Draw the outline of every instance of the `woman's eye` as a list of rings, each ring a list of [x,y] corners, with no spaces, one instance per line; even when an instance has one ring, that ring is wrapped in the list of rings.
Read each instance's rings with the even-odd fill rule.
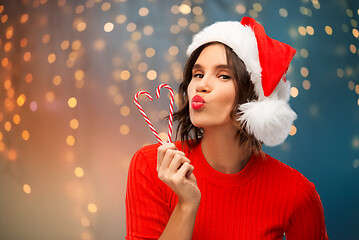
[[[194,74],[193,77],[196,78],[203,78],[203,74]]]
[[[225,79],[231,79],[231,77],[227,75],[220,75],[219,79],[220,78]]]

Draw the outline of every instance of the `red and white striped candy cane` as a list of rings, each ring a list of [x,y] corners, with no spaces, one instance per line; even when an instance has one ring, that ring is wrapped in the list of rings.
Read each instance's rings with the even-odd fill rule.
[[[159,135],[153,126],[147,115],[145,113],[141,105],[139,104],[138,99],[139,95],[144,94],[152,101],[153,99],[151,95],[148,92],[144,91],[139,91],[134,97],[134,101],[137,107],[147,123],[153,133],[160,143],[163,144],[163,142],[159,136]]]
[[[169,112],[170,110],[169,120],[168,129],[169,127],[168,134],[168,142],[172,142],[171,140],[172,130],[173,112],[173,111],[174,93],[172,89],[169,85],[165,84],[160,84],[157,88],[156,94],[156,98],[159,98],[160,96],[160,89],[163,87],[167,88],[169,90],[170,94],[170,107]]]

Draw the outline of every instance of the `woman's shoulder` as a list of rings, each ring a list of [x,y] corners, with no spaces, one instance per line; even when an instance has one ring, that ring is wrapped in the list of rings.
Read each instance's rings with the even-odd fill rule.
[[[264,169],[267,169],[269,174],[276,175],[279,180],[281,181],[285,180],[286,181],[292,181],[294,185],[300,182],[304,184],[311,185],[313,184],[300,172],[296,169],[273,157],[265,153],[263,155],[263,162],[265,166]]]

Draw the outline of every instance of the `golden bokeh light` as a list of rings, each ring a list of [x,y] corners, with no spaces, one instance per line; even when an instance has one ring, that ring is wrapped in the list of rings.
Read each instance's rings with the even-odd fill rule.
[[[191,23],[189,27],[190,31],[194,32],[194,33],[199,31],[200,30],[200,26],[196,23]]]
[[[48,43],[49,42],[51,37],[50,34],[44,34],[42,38],[42,42],[44,43]]]
[[[78,129],[79,125],[79,121],[75,118],[71,120],[70,123],[70,127],[75,130]]]
[[[4,23],[8,20],[8,15],[4,14],[1,18],[1,22]]]
[[[197,15],[201,15],[203,12],[202,8],[199,6],[197,6],[192,9],[193,14]]]
[[[120,129],[120,133],[123,135],[127,135],[130,131],[130,127],[128,125],[124,124],[122,125],[121,125]]]
[[[6,31],[6,39],[11,39],[13,36],[13,30],[14,30],[13,26],[9,26]]]
[[[74,172],[77,177],[82,178],[84,175],[84,170],[80,167],[76,167],[74,171]]]
[[[26,184],[23,185],[23,190],[26,194],[30,194],[31,193],[31,189],[30,185]]]
[[[81,41],[80,40],[76,40],[72,42],[71,46],[74,51],[76,51],[80,49],[82,45]]]
[[[180,12],[185,15],[188,15],[191,11],[191,7],[189,5],[185,4],[181,4],[179,7],[179,12]]]
[[[55,93],[52,91],[48,91],[47,93],[46,91],[45,98],[47,102],[53,102],[55,99]]]
[[[358,94],[359,96],[359,86],[358,83],[355,87],[355,91],[357,95]]]
[[[177,46],[172,46],[168,49],[170,50],[168,51],[171,56],[176,56],[178,54],[179,50]]]
[[[343,78],[344,77],[344,73],[343,69],[339,68],[337,70],[337,75],[339,78]]]
[[[109,9],[110,11],[111,5],[109,2],[104,2],[101,6],[101,10],[104,12],[108,11]]]
[[[88,211],[91,213],[96,213],[98,209],[97,208],[96,204],[93,203],[89,203],[88,206]]]
[[[120,112],[122,116],[128,116],[130,113],[130,108],[127,106],[123,106],[122,108],[121,106]]]
[[[27,73],[25,77],[25,82],[27,83],[31,83],[33,79],[33,75],[31,73]]]
[[[30,137],[30,133],[26,130],[23,130],[22,133],[22,139],[26,141],[28,141]]]
[[[142,62],[138,64],[138,67],[137,67],[140,72],[142,72],[142,73],[147,71],[148,69],[148,65],[144,62]]]
[[[48,62],[51,64],[54,63],[56,59],[56,55],[54,53],[50,53],[52,54],[49,54],[47,60],[48,58]]]
[[[114,28],[114,24],[110,22],[107,22],[104,26],[104,31],[107,32],[111,32]]]
[[[69,134],[66,138],[66,142],[69,146],[73,146],[75,144],[75,140],[74,136],[70,135]]]
[[[22,48],[26,47],[28,42],[27,38],[23,38],[22,40],[21,38],[20,44],[21,49]]]
[[[70,44],[68,40],[63,40],[61,43],[61,49],[64,50],[68,49]]]
[[[285,17],[289,16],[288,15],[288,11],[284,8],[280,8],[282,9],[279,9],[279,12],[280,16]]]
[[[304,26],[299,26],[301,27],[298,27],[298,30],[299,34],[303,36],[306,35],[307,31],[306,33],[306,28],[302,27]]]
[[[121,79],[126,81],[127,80],[129,79],[131,74],[130,73],[128,70],[123,70],[122,72],[121,70],[120,77]]]
[[[155,50],[154,48],[147,48],[145,52],[145,55],[150,58],[154,56],[156,51]]]
[[[53,83],[55,86],[59,86],[61,84],[62,80],[61,76],[57,75],[56,76],[55,75],[53,79]]]
[[[297,88],[295,87],[291,87],[291,96],[294,98],[298,96],[299,92]]]
[[[136,31],[131,34],[131,39],[134,41],[139,41],[141,39],[142,35],[139,31]]]
[[[311,84],[308,80],[304,80],[303,83],[303,87],[305,90],[309,90],[311,86]]]
[[[186,27],[188,24],[188,20],[185,18],[180,18],[178,21],[178,25],[181,27]]]
[[[84,9],[85,9],[83,5],[78,5],[75,9],[76,14],[80,14],[83,13]]]
[[[300,54],[303,58],[307,58],[309,54],[307,49],[302,49],[300,50]]]
[[[137,24],[130,22],[132,23],[128,23],[126,28],[128,32],[134,32],[135,31],[137,26],[135,25]]]
[[[76,27],[76,29],[80,32],[84,31],[85,30],[87,26],[85,22],[82,21],[78,23]]]
[[[20,118],[19,114],[15,114],[13,117],[13,121],[16,125],[20,124],[21,120],[21,116]]]
[[[350,44],[350,47],[349,48],[351,53],[355,54],[357,50],[357,48],[354,44]]]
[[[8,121],[7,120],[4,124],[4,128],[7,132],[11,131],[12,127],[11,123]]]
[[[179,6],[175,5],[174,4],[171,8],[171,13],[174,14],[179,14]]]
[[[4,88],[7,90],[11,88],[11,80],[10,79],[6,79],[4,82]]]
[[[68,99],[68,106],[71,108],[75,108],[77,105],[77,99],[74,97],[72,97]]]
[[[333,31],[331,27],[329,26],[325,26],[325,30],[326,34],[331,35],[332,35]]]
[[[28,51],[24,53],[23,58],[25,62],[28,62],[31,58],[31,53]]]
[[[306,30],[309,35],[313,35],[314,33],[314,28],[312,26],[308,26],[307,25]]]
[[[153,28],[152,26],[148,25],[144,27],[143,30],[144,35],[148,35],[146,36],[153,34],[154,29]]]
[[[2,59],[2,66],[5,67],[8,65],[9,61],[7,57],[6,57]]]
[[[149,11],[148,8],[144,7],[143,7],[139,9],[139,15],[143,17],[148,15]]]
[[[26,96],[23,94],[21,94],[17,99],[17,103],[19,107],[23,106],[26,101]]]
[[[157,72],[154,70],[149,70],[147,73],[147,78],[150,80],[155,80],[157,77]]]
[[[306,77],[304,78],[308,77],[309,73],[309,71],[306,67],[302,67],[300,70],[300,74],[304,77]]]
[[[170,28],[170,32],[173,34],[178,34],[180,31],[181,30],[179,26],[177,25],[172,25]]]
[[[263,8],[262,9],[262,5],[258,3],[254,3],[253,5],[253,9],[258,12],[261,12]]]
[[[357,29],[353,28],[352,33],[354,37],[358,38],[359,37],[359,33]]]
[[[292,125],[290,130],[289,135],[294,136],[297,132],[297,128],[293,125]]]
[[[8,43],[5,43],[4,47],[4,51],[7,52],[9,52],[11,50],[12,46],[11,42],[6,42]]]
[[[82,80],[84,77],[84,71],[82,70],[77,70],[74,74],[76,80]]]
[[[125,23],[127,19],[128,18],[124,15],[118,15],[116,18],[116,23],[121,24]]]

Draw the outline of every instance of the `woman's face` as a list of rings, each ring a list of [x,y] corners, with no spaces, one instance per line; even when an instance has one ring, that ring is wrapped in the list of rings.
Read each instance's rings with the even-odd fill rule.
[[[192,79],[188,86],[187,93],[188,91],[190,117],[192,124],[197,127],[205,128],[223,126],[231,124],[230,115],[235,98],[235,88],[233,74],[227,64],[225,48],[220,44],[213,44],[203,49],[192,69]],[[197,97],[198,94],[201,98]]]

